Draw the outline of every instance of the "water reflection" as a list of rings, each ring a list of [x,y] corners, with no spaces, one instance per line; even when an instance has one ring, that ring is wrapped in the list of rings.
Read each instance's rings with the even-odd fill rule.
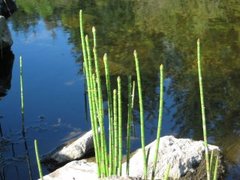
[[[28,174],[28,179],[31,180],[33,179],[32,169],[31,165],[29,148],[27,142],[25,129],[24,122],[24,115],[22,115],[22,125],[21,136],[17,138],[20,140],[17,142],[13,142],[16,141],[12,139],[8,139],[8,138],[3,132],[1,126],[1,120],[0,123],[0,151],[0,180],[11,179],[12,176],[13,177],[18,179],[22,179],[21,178],[20,172],[22,171],[21,166],[17,165],[20,162],[25,164],[26,162]],[[24,150],[23,155],[19,155],[19,146],[23,147]],[[10,175],[9,172],[13,172]]]
[[[11,87],[12,71],[14,60],[14,55],[10,48],[7,48],[0,51],[0,101],[5,95],[6,97],[7,92]]]

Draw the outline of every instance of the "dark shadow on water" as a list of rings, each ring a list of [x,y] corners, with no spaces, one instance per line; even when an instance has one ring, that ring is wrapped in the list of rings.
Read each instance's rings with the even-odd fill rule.
[[[12,72],[14,60],[14,55],[10,48],[6,48],[0,51],[0,100],[5,96],[7,95],[7,92],[11,87]]]

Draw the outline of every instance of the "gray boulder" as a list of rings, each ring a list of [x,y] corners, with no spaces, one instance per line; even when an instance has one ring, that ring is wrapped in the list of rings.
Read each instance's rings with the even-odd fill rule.
[[[13,43],[10,31],[9,30],[5,17],[0,15],[0,50],[2,50],[2,49],[11,47]]]
[[[155,173],[155,179],[162,179],[169,165],[170,167],[169,178],[176,179],[182,179],[187,175],[188,179],[206,179],[204,148],[203,141],[195,141],[188,139],[178,139],[172,136],[165,136],[160,139],[160,143],[158,156],[157,167]],[[142,149],[137,149],[130,159],[130,170],[129,175],[133,177],[143,178],[143,162]],[[148,177],[150,180],[152,172],[154,161],[154,157],[156,145],[156,140],[151,143],[145,147],[148,157]],[[220,155],[220,149],[216,146],[208,145],[209,151],[214,151],[214,155]],[[126,171],[126,162],[123,165],[123,175]],[[221,166],[219,173],[222,173],[223,166]]]
[[[63,144],[64,145],[61,145],[52,151],[45,155],[41,158],[43,163],[51,170],[55,169],[69,162],[74,160],[78,160],[88,156],[94,153],[93,136],[93,135],[92,131],[89,131],[77,139],[74,140]]]

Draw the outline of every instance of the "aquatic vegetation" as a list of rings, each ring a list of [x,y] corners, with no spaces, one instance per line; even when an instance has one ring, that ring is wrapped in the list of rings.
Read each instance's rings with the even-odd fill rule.
[[[35,152],[38,168],[39,176],[41,180],[43,180],[43,176],[41,164],[39,156],[38,146],[38,142],[35,138],[34,143]]]
[[[130,146],[131,142],[130,144],[131,129],[132,121],[133,117],[132,114],[134,102],[135,88],[135,82],[134,80],[132,84],[132,77],[130,76],[128,76],[128,114],[127,129],[127,133],[126,137],[127,135],[126,144],[127,144],[126,151],[126,174],[129,175],[129,167],[130,169],[129,165],[130,153]]]
[[[137,78],[138,93],[139,99],[139,103],[140,117],[140,121],[141,137],[141,142],[143,154],[144,164],[144,178],[147,179],[147,161],[145,149],[145,140],[144,123],[144,115],[143,102],[142,93],[141,78],[139,66],[139,63],[137,53],[135,49],[134,54],[135,62]]]
[[[94,146],[96,154],[96,161],[98,165],[98,177],[104,177],[114,175],[121,175],[122,171],[122,115],[121,82],[121,78],[117,76],[117,89],[113,89],[113,95],[111,92],[110,75],[107,54],[104,54],[103,60],[104,62],[106,83],[109,126],[109,152],[107,152],[106,141],[106,136],[104,126],[104,119],[103,102],[102,91],[98,58],[96,46],[96,29],[92,27],[93,37],[93,58],[92,60],[89,44],[88,35],[84,39],[83,23],[82,10],[80,10],[80,29],[84,62],[84,70],[86,77],[89,100],[90,107],[91,123],[94,134]],[[217,177],[218,157],[213,168],[213,154],[209,163],[206,122],[205,113],[202,79],[201,69],[200,46],[200,41],[198,38],[197,45],[197,55],[198,67],[199,87],[201,104],[202,120],[202,126],[204,138],[207,180],[211,180],[210,171],[212,169],[214,170],[213,179]],[[133,54],[135,63],[136,71],[139,102],[138,102],[140,114],[140,120],[141,140],[144,168],[144,179],[147,179],[147,159],[145,149],[144,115],[143,102],[141,83],[141,75],[137,51],[135,50]],[[134,82],[132,87],[131,76],[128,79],[128,112],[127,135],[127,146],[126,150],[127,160],[127,164],[126,173],[129,174],[130,138],[131,133],[130,126],[132,119],[133,102],[135,85]],[[157,134],[157,146],[154,157],[154,167],[152,171],[152,179],[154,179],[155,170],[156,170],[160,139],[162,122],[163,104],[163,66],[160,64],[160,88],[159,111]],[[165,173],[164,179],[167,179],[170,169],[170,164]],[[92,62],[94,60],[94,66],[93,68]]]
[[[198,71],[199,87],[200,97],[201,107],[202,121],[202,125],[204,142],[205,152],[206,168],[207,178],[208,180],[213,179],[217,179],[218,160],[219,157],[217,155],[214,163],[213,159],[213,152],[211,152],[210,160],[209,158],[209,154],[207,136],[206,117],[205,113],[204,96],[203,86],[202,77],[201,59],[200,44],[200,39],[198,39],[197,42],[197,55]],[[211,178],[211,172],[213,169],[213,178]]]
[[[24,119],[24,90],[23,86],[24,88],[23,75],[23,65],[22,58],[21,55],[19,59],[20,71],[20,92],[21,106],[21,110],[22,126],[22,132],[23,136],[25,136]],[[39,155],[38,149],[38,145],[37,140],[34,140],[35,153],[37,162],[38,168],[40,179],[43,179],[42,167],[41,166]],[[30,173],[31,175],[31,170]],[[27,161],[29,161],[28,159]]]
[[[122,175],[122,116],[122,94],[121,79],[118,75],[117,80],[117,89],[111,90],[110,75],[107,54],[103,57],[105,73],[107,93],[107,97],[109,130],[108,132],[109,138],[109,142],[107,147],[105,126],[104,122],[104,104],[102,92],[102,84],[100,76],[99,61],[97,52],[96,31],[94,27],[92,28],[93,38],[93,50],[91,53],[89,40],[87,35],[84,36],[82,11],[80,11],[80,27],[81,39],[84,62],[84,70],[86,77],[88,96],[90,111],[91,126],[93,131],[94,146],[96,158],[96,162],[98,166],[98,176],[102,178],[113,175]],[[201,70],[200,41],[198,38],[197,45],[197,55],[198,67],[199,87],[201,104],[202,120],[202,126],[204,139],[206,166],[207,179],[217,179],[217,172],[219,160],[219,157],[217,156],[214,163],[213,153],[212,153],[209,161],[207,138],[207,133],[205,113],[203,87]],[[140,116],[139,114],[140,122],[142,154],[144,166],[144,179],[148,179],[148,167],[145,149],[144,114],[140,67],[136,49],[133,54],[136,70],[139,106]],[[126,155],[127,153],[127,164],[126,173],[129,174],[130,138],[133,106],[135,91],[135,83],[129,75],[128,80],[128,103],[127,142]],[[160,65],[160,87],[159,110],[157,133],[157,144],[154,156],[154,167],[152,171],[152,180],[154,178],[157,162],[161,133],[163,106],[163,85],[164,81],[163,70],[163,65]],[[20,57],[20,72],[21,94],[21,103],[22,114],[24,114],[23,87],[22,72],[22,63]],[[37,140],[34,140],[34,144],[36,156],[40,178],[42,179],[42,171],[39,157]],[[171,169],[169,164],[163,179],[168,179],[169,173]],[[213,178],[211,178],[211,172],[213,172]]]
[[[96,29],[92,27],[93,37],[93,52],[90,51],[88,36],[84,36],[83,25],[82,9],[80,12],[80,30],[84,64],[84,71],[86,76],[87,86],[90,108],[91,124],[94,134],[94,145],[96,156],[96,161],[98,165],[98,177],[104,177],[114,175],[122,175],[122,149],[123,151],[122,142],[122,101],[121,78],[117,76],[117,89],[114,89],[112,95],[111,92],[110,75],[107,54],[104,54],[103,60],[104,64],[107,94],[108,113],[109,131],[109,152],[107,152],[106,141],[106,135],[104,127],[104,119],[103,102],[101,82],[98,58],[96,44]],[[147,159],[145,149],[144,117],[143,100],[142,96],[141,79],[139,63],[136,49],[133,54],[135,63],[137,78],[137,82],[139,101],[141,136],[141,141],[143,154],[144,170],[144,178],[147,179]],[[127,137],[127,166],[126,170],[128,174],[129,172],[130,139],[131,130],[132,115],[135,86],[135,81],[132,86],[131,78],[129,76],[128,85],[128,114]],[[160,106],[159,124],[158,128],[161,129],[162,109],[162,104]],[[160,130],[158,130],[158,143],[160,138]],[[163,69],[161,65],[161,76],[163,75]],[[161,77],[161,83],[163,83],[163,77]],[[163,94],[163,84],[161,90]],[[159,102],[162,103],[162,99]],[[161,93],[161,98],[163,97]]]
[[[163,83],[164,85],[163,78],[164,80],[163,73],[163,65],[160,65],[160,90],[159,107],[159,115],[158,120],[157,137],[156,136],[157,141],[156,148],[154,158],[154,166],[152,172],[152,179],[154,179],[155,172],[157,164],[157,160],[159,148],[161,132],[162,123],[163,109]],[[170,169],[170,168],[171,167],[167,168]]]

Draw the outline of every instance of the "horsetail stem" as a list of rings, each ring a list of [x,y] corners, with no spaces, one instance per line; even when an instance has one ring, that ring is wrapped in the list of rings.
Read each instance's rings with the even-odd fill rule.
[[[109,127],[109,174],[112,175],[113,167],[113,148],[114,150],[113,142],[114,138],[113,127],[113,110],[112,95],[111,90],[110,75],[108,61],[107,54],[105,53],[103,58],[105,70],[105,76],[107,92],[108,111]]]
[[[167,166],[167,168],[165,172],[163,180],[168,180],[169,175],[171,166],[170,165],[169,163]]]
[[[147,162],[145,148],[145,140],[144,123],[144,117],[143,100],[142,95],[141,78],[139,64],[137,53],[136,49],[135,51],[134,49],[134,56],[136,69],[137,79],[138,90],[139,100],[140,119],[141,138],[141,142],[143,155],[144,171],[144,179],[147,179]]]
[[[198,39],[197,42],[197,58],[198,68],[199,86],[200,96],[201,106],[202,122],[203,134],[204,138],[205,154],[206,163],[207,179],[210,180],[210,175],[209,158],[208,150],[207,133],[206,122],[205,113],[204,96],[203,86],[202,81],[201,62],[200,47],[200,39]]]
[[[106,142],[104,124],[104,118],[103,105],[102,90],[101,85],[100,72],[98,62],[97,51],[96,46],[97,48],[96,39],[96,30],[94,26],[92,29],[94,43],[93,44],[93,50],[95,66],[96,76],[97,83],[98,101],[98,109],[99,107],[98,113],[98,117],[100,128],[101,149],[101,150],[104,161],[104,176],[107,176],[108,174],[108,164],[107,153]]]
[[[214,169],[213,180],[217,180],[218,176],[217,174],[218,172],[219,156],[217,154],[216,158],[215,165]]]
[[[128,76],[128,113],[127,130],[127,141],[126,156],[127,160],[126,161],[126,174],[129,175],[129,167],[130,151],[130,142],[131,130],[132,114],[132,101],[131,103],[132,97],[131,98],[132,83],[131,85],[132,77],[130,76]]]
[[[82,10],[79,11],[79,15],[80,19],[79,17],[80,23],[79,21],[80,25],[80,30],[81,42],[83,55],[84,63],[86,60],[86,51],[84,39],[84,35],[83,24],[83,19]]]
[[[40,161],[38,147],[38,143],[36,139],[35,138],[34,143],[35,152],[38,168],[39,176],[41,180],[43,180],[43,176],[42,169]]]
[[[164,82],[163,81],[163,65],[160,65],[160,89],[159,106],[159,114],[158,121],[157,136],[157,140],[155,153],[154,158],[154,164],[152,172],[152,179],[154,179],[155,173],[156,168],[157,164],[158,153],[159,149],[160,139],[162,124],[163,107],[163,86]]]
[[[115,175],[117,174],[118,158],[118,129],[117,127],[118,125],[117,120],[118,122],[117,116],[118,118],[117,113],[117,92],[115,88],[113,91],[113,118],[114,134],[114,153],[113,174]]]
[[[122,167],[122,105],[121,88],[121,79],[119,75],[117,79],[118,95],[118,135],[119,143],[118,141],[119,146],[119,150],[118,151],[119,155],[118,162],[118,175],[122,176],[121,175]]]
[[[87,45],[88,43],[88,38],[84,39],[83,22],[82,11],[81,9],[79,13],[80,17],[80,27],[81,41],[83,54],[84,66],[85,69],[84,70],[86,74],[87,86],[87,88],[89,96],[89,105],[91,120],[91,124],[93,131],[94,143],[94,147],[96,155],[96,162],[99,164],[98,169],[98,176],[100,177],[102,176],[102,172],[100,164],[101,164],[100,159],[101,159],[100,156],[101,153],[98,151],[100,150],[99,143],[97,143],[98,137],[98,129],[96,129],[96,125],[94,125],[96,117],[95,119],[94,99],[94,95],[92,91],[92,74],[88,73],[90,72],[87,55],[85,44],[85,40],[87,40]]]
[[[96,112],[94,100],[94,94],[95,92],[93,91],[95,80],[93,79],[92,70],[90,65],[91,57],[89,45],[88,37],[87,35],[85,36],[86,50],[87,52],[85,64],[85,69],[87,80],[88,91],[89,97],[89,103],[91,120],[91,124],[94,138],[93,137],[95,150],[96,158],[96,162],[99,163],[101,162],[101,154],[99,151],[100,147],[99,143],[98,132],[96,116]],[[98,168],[98,175],[100,178],[102,172],[101,168]]]

